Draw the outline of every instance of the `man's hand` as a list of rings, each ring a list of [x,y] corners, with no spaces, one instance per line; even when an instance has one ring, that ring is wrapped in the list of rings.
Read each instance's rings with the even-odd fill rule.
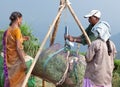
[[[74,38],[72,36],[68,35],[66,36],[64,36],[64,38],[70,40],[68,41],[74,42]]]

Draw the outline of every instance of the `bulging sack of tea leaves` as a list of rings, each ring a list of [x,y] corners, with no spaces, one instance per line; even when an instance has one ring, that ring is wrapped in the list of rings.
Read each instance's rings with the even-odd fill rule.
[[[80,55],[73,55],[70,51],[70,54],[67,61],[67,54],[66,50],[63,49],[66,49],[59,44],[56,44],[44,50],[39,57],[37,62],[33,70],[32,74],[37,76],[45,80],[54,83],[52,84],[57,84],[61,86],[59,87],[80,87],[80,85],[82,85],[83,78],[85,70],[86,65],[85,61],[84,56]],[[62,79],[63,81],[63,83],[62,84],[58,84]],[[67,74],[65,74],[66,70],[67,70]],[[65,77],[65,79],[62,78]],[[68,70],[66,69],[68,68]],[[67,76],[64,76],[65,75]]]

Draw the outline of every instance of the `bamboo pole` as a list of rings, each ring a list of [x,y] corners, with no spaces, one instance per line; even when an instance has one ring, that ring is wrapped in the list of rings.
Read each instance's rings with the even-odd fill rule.
[[[60,21],[60,17],[59,17],[55,24],[53,33],[52,34],[52,38],[50,40],[50,46],[53,45],[55,40],[58,29],[58,26]]]
[[[42,80],[42,87],[45,87],[45,80]]]
[[[52,38],[50,40],[50,46],[53,45],[55,40],[58,29],[58,27],[60,20],[60,16],[62,15],[60,15],[57,20],[55,24],[54,29],[52,34]],[[60,10],[62,5],[65,4],[65,0],[60,0],[60,6],[58,10],[59,11]]]
[[[52,37],[50,39],[50,46],[53,45],[55,40],[58,29],[58,27],[60,20],[60,16],[62,15],[60,15],[57,20],[54,27],[53,34],[52,32]],[[60,11],[61,7],[64,3],[64,0],[60,0],[60,8],[59,6],[58,13]],[[46,81],[42,80],[42,87],[45,87],[45,82]]]
[[[58,18],[61,14],[62,12],[65,7],[65,6],[64,4],[58,13],[52,24],[49,29],[43,41],[42,42],[40,47],[36,55],[34,61],[33,59],[32,65],[31,65],[29,70],[24,81],[22,85],[22,87],[25,87],[29,78],[34,67],[38,59],[40,54],[41,54],[43,48],[51,32]]]
[[[82,25],[78,18],[77,17],[75,13],[70,4],[67,4],[67,6],[73,17],[81,30],[83,34],[84,34],[88,44],[89,46],[91,43],[91,42],[88,36],[85,31],[85,30]]]

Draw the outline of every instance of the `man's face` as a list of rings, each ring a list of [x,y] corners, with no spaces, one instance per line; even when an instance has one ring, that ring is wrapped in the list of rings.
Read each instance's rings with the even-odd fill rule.
[[[91,18],[90,16],[88,20],[90,24],[95,25],[97,22],[98,20],[99,19],[94,16],[91,16]]]

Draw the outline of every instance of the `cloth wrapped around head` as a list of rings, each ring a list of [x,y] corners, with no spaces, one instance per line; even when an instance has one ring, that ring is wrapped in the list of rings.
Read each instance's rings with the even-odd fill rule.
[[[91,31],[93,32],[96,37],[99,37],[106,42],[110,37],[111,35],[111,30],[110,26],[107,22],[103,21],[99,22],[93,27]]]

